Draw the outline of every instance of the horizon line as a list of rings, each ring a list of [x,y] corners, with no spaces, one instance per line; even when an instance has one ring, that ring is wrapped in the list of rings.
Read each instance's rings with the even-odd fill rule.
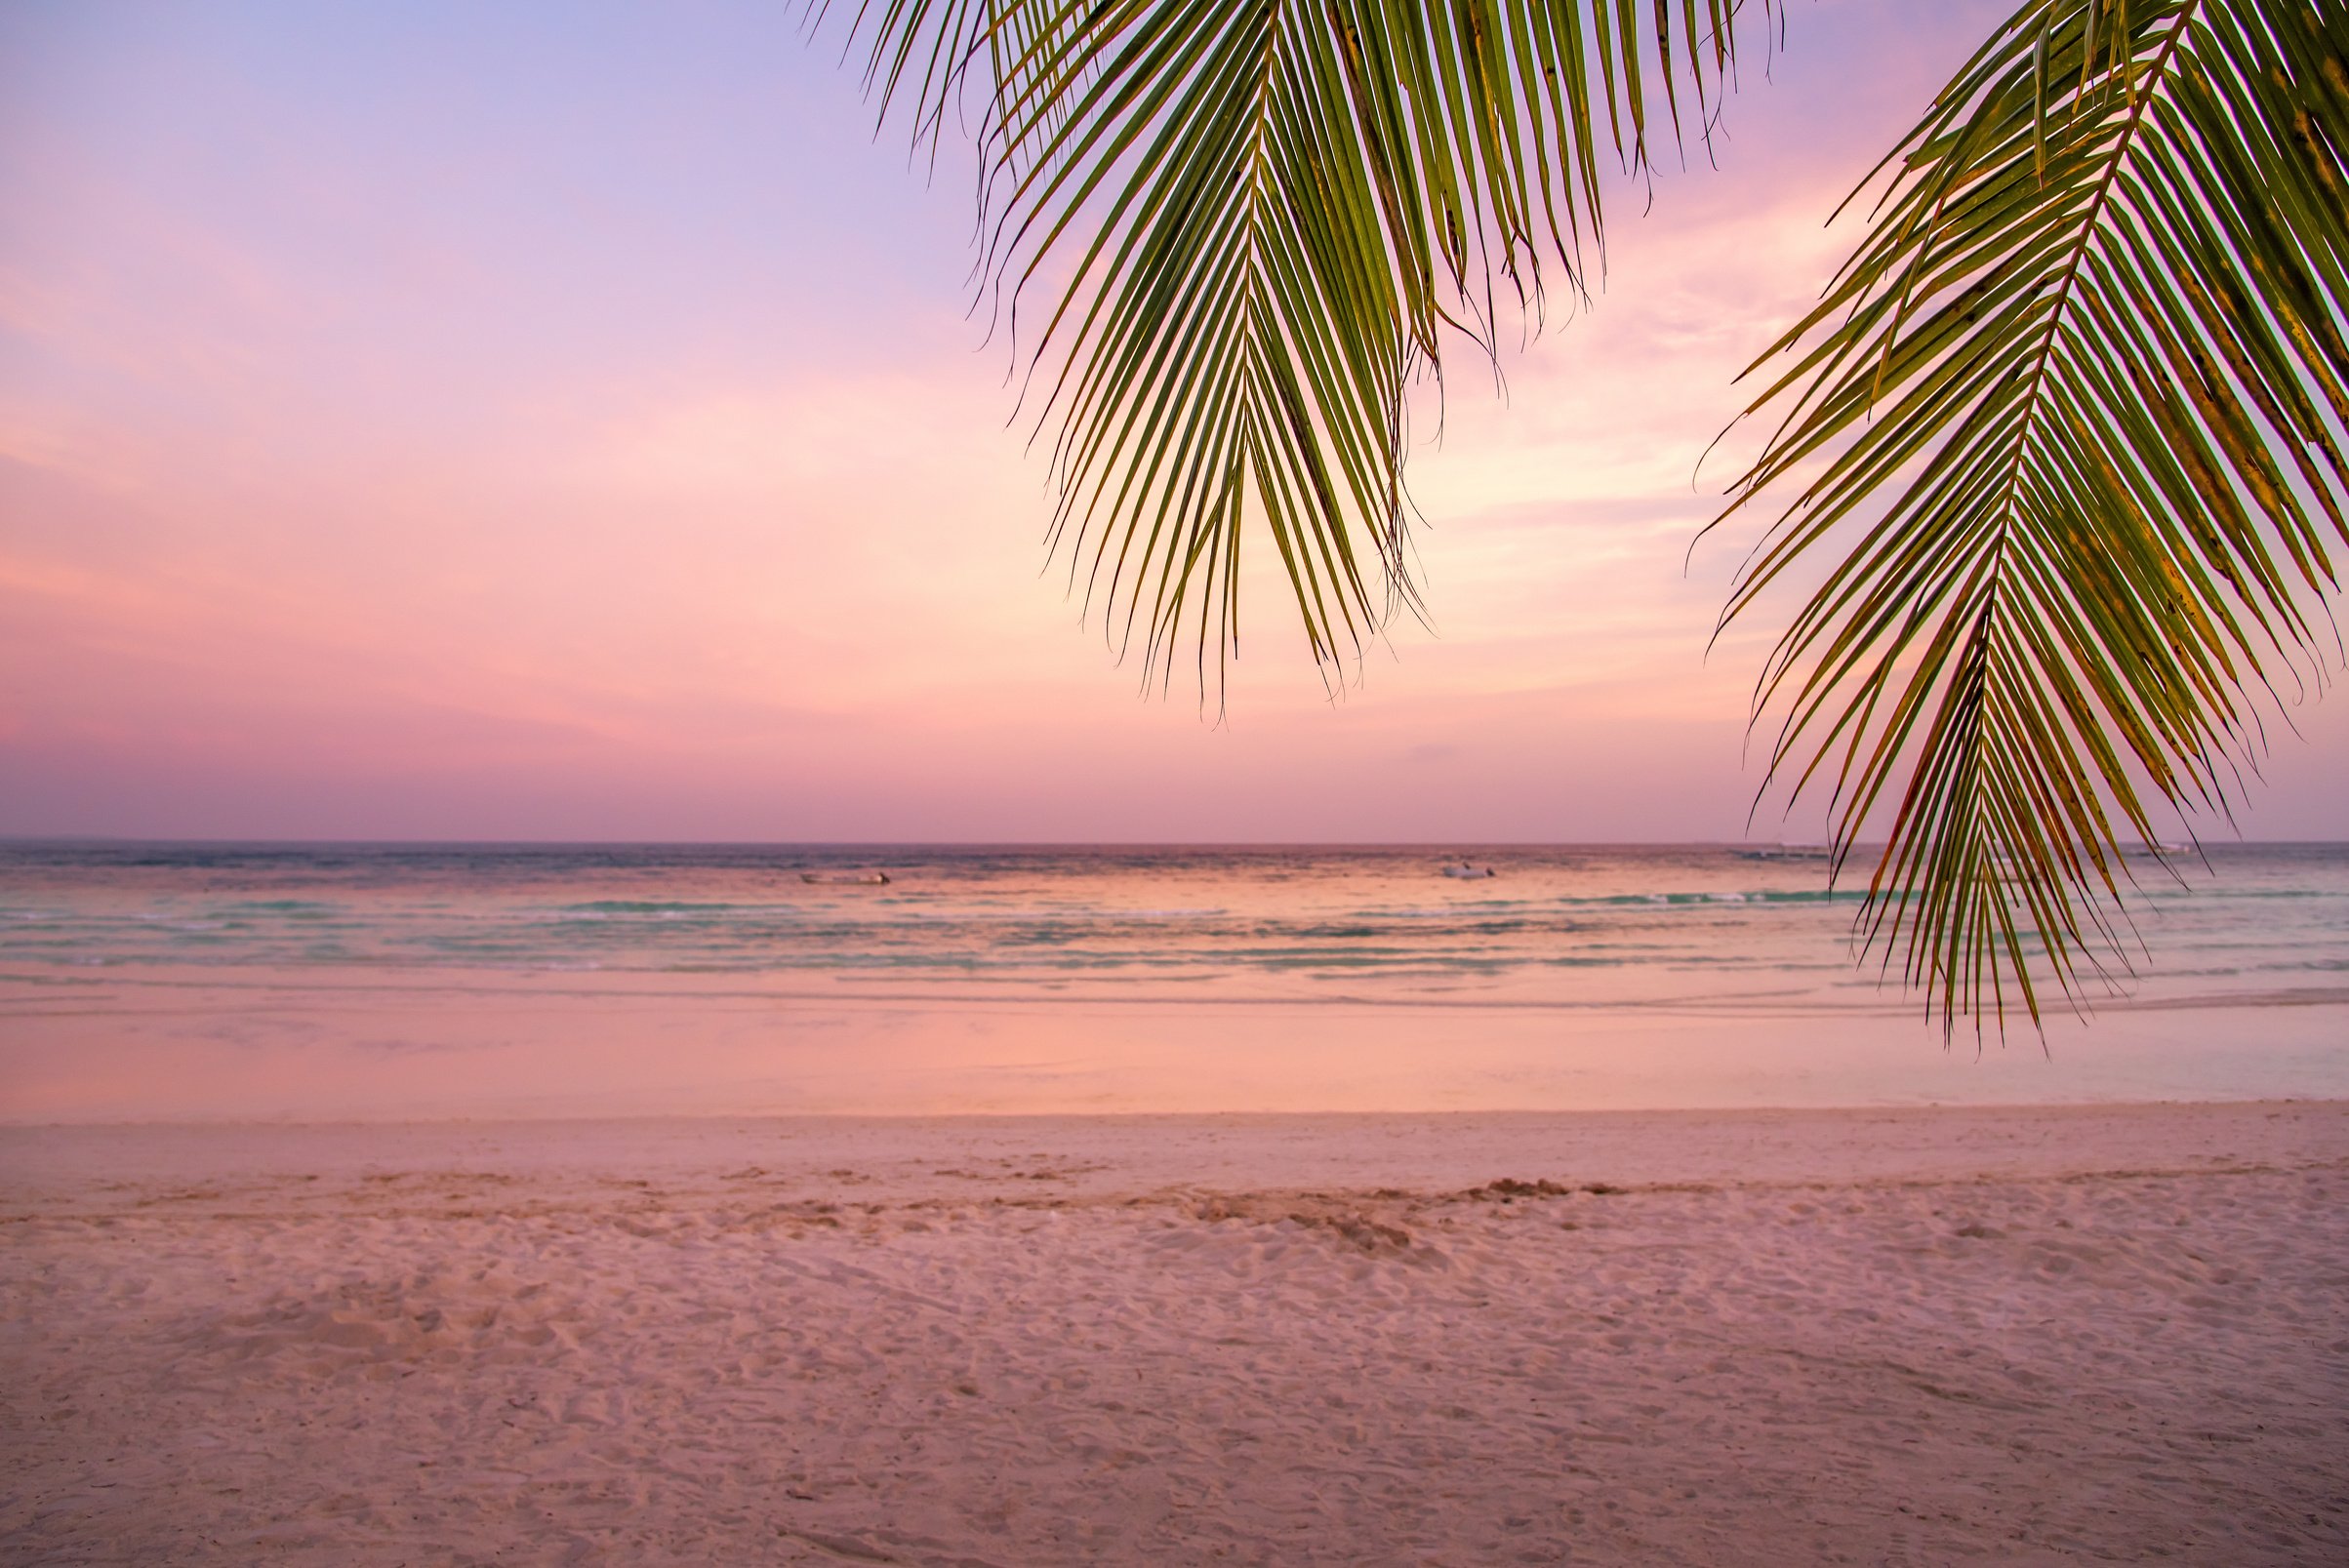
[[[1836,846],[1826,839],[1009,839],[818,838],[803,839],[352,837],[166,836],[82,833],[23,834],[0,833],[0,847],[94,845],[307,848],[476,848],[989,849],[1076,850],[1081,849],[1319,849],[1342,850],[1728,848],[1772,848],[1827,852]],[[2156,848],[2181,853],[2236,847],[2349,846],[2349,838],[2262,838],[2238,836],[2208,840],[2162,841]],[[1882,847],[1882,840],[1869,839],[1847,846],[1853,851]],[[2150,841],[2123,840],[2123,850]]]

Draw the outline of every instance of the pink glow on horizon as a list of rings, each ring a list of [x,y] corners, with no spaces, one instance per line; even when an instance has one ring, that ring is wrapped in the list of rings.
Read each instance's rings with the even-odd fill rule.
[[[1817,221],[1999,8],[1871,8],[1842,0],[1796,15],[1789,52],[1732,101],[1720,162],[1618,200],[1605,294],[1506,365],[1506,402],[1461,358],[1438,445],[1414,461],[1435,635],[1403,623],[1327,702],[1260,561],[1227,724],[1201,718],[1194,694],[1143,701],[1042,556],[1045,465],[1009,427],[1004,350],[965,320],[962,164],[926,188],[824,49],[763,11],[325,19],[264,8],[18,11],[1,22],[0,303],[0,832],[178,836],[903,839],[1710,839],[1741,837],[1757,772],[1741,762],[1745,699],[1768,627],[1704,643],[1747,533],[1686,552],[1732,462],[1696,457],[1740,404],[1729,379],[1815,288],[1843,244]],[[2297,708],[2244,824],[2263,837],[2341,837],[2349,719],[2339,701]]]

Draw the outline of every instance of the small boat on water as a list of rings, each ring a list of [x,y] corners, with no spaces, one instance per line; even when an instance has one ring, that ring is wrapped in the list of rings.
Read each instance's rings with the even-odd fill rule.
[[[885,872],[874,870],[849,870],[845,871],[802,871],[799,876],[803,883],[826,885],[887,885],[891,879]]]
[[[1447,877],[1461,879],[1478,879],[1495,877],[1496,873],[1490,865],[1479,867],[1465,860],[1456,864],[1447,864],[1441,868],[1441,874]]]
[[[1820,843],[1799,842],[1783,842],[1771,846],[1757,845],[1734,848],[1734,853],[1741,859],[1752,861],[1823,860],[1832,858],[1833,852],[1832,846]]]

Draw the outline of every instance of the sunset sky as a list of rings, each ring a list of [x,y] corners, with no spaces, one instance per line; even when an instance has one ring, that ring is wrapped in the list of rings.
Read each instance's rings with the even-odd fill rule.
[[[1399,623],[1328,699],[1271,583],[1261,588],[1221,723],[1190,687],[1145,697],[1042,553],[1047,475],[1010,417],[1009,350],[967,314],[972,162],[956,144],[926,181],[894,125],[878,137],[834,27],[810,46],[788,4],[105,5],[30,2],[0,9],[0,833],[169,836],[950,840],[1686,840],[1741,838],[1759,771],[1744,755],[1745,701],[1772,622],[1704,644],[1751,527],[1687,549],[1733,463],[1696,459],[1740,404],[1730,378],[1810,297],[1848,239],[1820,221],[2008,4],[1796,0],[1782,57],[1749,60],[1715,158],[1617,191],[1604,295],[1506,363],[1506,401],[1461,345],[1436,443],[1412,459],[1432,629]],[[2349,699],[2296,704],[2241,824],[2255,838],[2349,837]],[[1769,811],[1752,836],[1819,837],[1816,815]]]

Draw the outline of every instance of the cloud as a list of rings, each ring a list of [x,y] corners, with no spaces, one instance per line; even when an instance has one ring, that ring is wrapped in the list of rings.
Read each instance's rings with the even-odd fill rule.
[[[1243,572],[1244,638],[1226,707],[1145,697],[1040,545],[1051,504],[1044,455],[1012,418],[1008,349],[964,316],[968,189],[908,175],[899,143],[874,144],[853,85],[765,8],[602,14],[448,8],[329,14],[256,5],[112,14],[20,45],[43,67],[0,114],[0,830],[325,835],[974,838],[1704,838],[1738,834],[1754,776],[1739,771],[1747,688],[1769,628],[1761,621],[1704,651],[1746,533],[1733,527],[1684,560],[1737,457],[1696,460],[1745,401],[1730,378],[1810,296],[1846,239],[1820,221],[1991,12],[1835,2],[1797,9],[1791,51],[1729,103],[1719,162],[1617,188],[1605,289],[1505,364],[1505,399],[1465,357],[1412,464],[1432,627],[1401,620],[1325,686],[1306,656],[1276,562],[1259,548]],[[2338,702],[2308,715],[2319,761],[2349,753]],[[2277,821],[2340,825],[2338,807],[2302,803]]]

